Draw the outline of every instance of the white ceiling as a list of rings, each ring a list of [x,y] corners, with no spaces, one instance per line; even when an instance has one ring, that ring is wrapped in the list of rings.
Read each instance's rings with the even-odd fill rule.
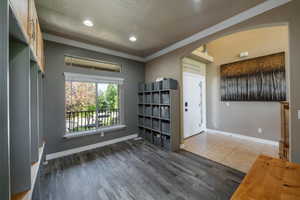
[[[214,25],[237,14],[255,6],[266,0],[166,0],[64,0],[36,0],[39,18],[43,31],[76,40],[139,56],[147,56],[196,33]],[[91,19],[94,23],[94,27],[90,28],[83,25],[82,22],[85,19]],[[128,40],[129,36],[133,34],[137,36],[138,41],[133,43]]]

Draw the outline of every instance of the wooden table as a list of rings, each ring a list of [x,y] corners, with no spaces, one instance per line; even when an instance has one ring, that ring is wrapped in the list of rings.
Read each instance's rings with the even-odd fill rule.
[[[230,200],[296,200],[300,200],[300,165],[282,160],[262,155],[260,155],[257,159],[252,167]]]

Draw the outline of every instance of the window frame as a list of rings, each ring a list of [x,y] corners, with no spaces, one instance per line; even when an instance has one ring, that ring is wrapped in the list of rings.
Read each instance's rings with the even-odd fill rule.
[[[92,130],[74,132],[70,132],[72,133],[66,131],[66,116],[65,118],[66,110],[66,90],[64,87],[64,129],[63,138],[67,139],[72,138],[91,135],[98,134],[104,135],[104,133],[114,131],[120,130],[126,128],[124,115],[124,78],[119,77],[107,76],[101,76],[93,75],[81,74],[77,73],[65,72],[64,75],[64,84],[68,81],[80,82],[84,82],[95,83],[96,85],[96,99],[98,95],[97,87],[98,88],[98,83],[107,84],[117,84],[118,86],[119,111],[120,119],[120,123],[115,125],[109,126],[97,127],[96,129]]]

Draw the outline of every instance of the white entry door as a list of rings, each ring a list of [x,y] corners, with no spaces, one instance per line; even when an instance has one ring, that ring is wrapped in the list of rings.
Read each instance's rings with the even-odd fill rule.
[[[184,71],[183,76],[183,110],[184,116],[183,114],[184,128],[184,138],[189,137],[204,131],[206,122],[205,115],[205,77],[198,74],[189,73]]]

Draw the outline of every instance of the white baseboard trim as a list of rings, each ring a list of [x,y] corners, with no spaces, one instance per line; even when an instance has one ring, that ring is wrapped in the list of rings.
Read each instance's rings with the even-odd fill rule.
[[[66,156],[85,151],[94,149],[105,146],[117,143],[128,140],[133,139],[139,136],[137,135],[139,134],[134,134],[114,139],[98,143],[90,145],[80,147],[67,150],[59,152],[48,154],[46,155],[46,159],[47,161],[50,160]]]
[[[265,139],[258,138],[249,136],[245,136],[237,133],[232,133],[218,130],[210,129],[206,129],[206,132],[210,133],[214,133],[226,135],[239,138],[249,140],[256,142],[267,144],[278,146],[279,146],[279,142],[269,140]]]

